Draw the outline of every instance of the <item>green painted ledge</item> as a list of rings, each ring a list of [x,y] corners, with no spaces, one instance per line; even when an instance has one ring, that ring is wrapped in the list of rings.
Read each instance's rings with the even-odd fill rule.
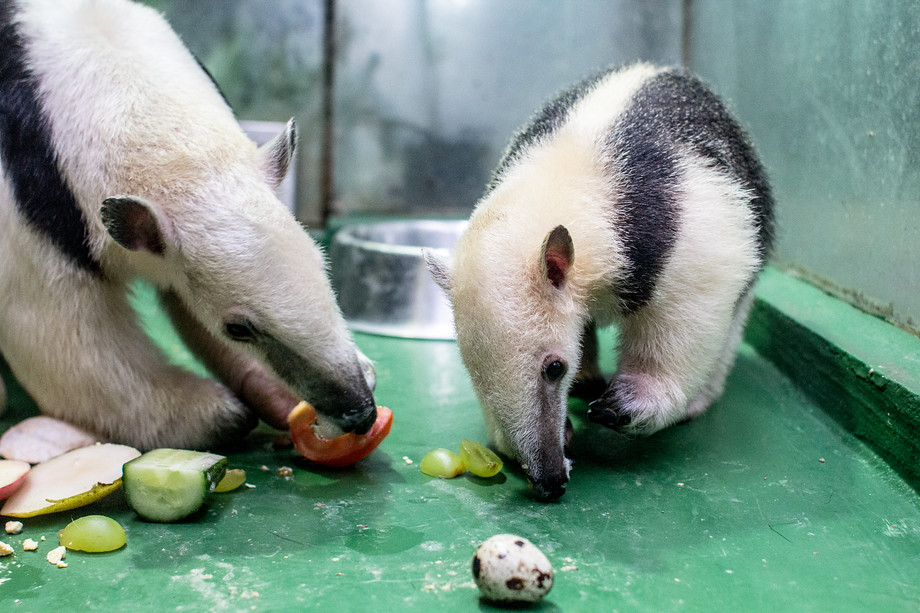
[[[755,288],[756,299],[745,334],[747,341],[791,379],[810,397],[845,428],[869,445],[909,482],[913,488],[920,491],[920,339],[876,317],[866,314],[805,282],[768,267]]]

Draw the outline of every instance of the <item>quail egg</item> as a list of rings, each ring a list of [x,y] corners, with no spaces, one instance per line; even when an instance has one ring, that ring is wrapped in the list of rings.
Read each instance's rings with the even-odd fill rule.
[[[525,538],[509,534],[499,534],[489,538],[477,548],[472,561],[472,571],[474,579],[484,598],[499,602],[538,602],[552,589],[554,578],[554,571],[548,559],[538,547]]]

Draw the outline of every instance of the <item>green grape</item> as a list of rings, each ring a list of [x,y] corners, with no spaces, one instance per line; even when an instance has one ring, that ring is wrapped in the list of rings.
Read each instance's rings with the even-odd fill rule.
[[[493,452],[479,443],[465,439],[462,439],[460,446],[460,457],[464,467],[475,475],[481,477],[487,478],[495,475],[500,472],[503,466],[502,460]]]
[[[459,455],[449,449],[441,448],[437,448],[427,453],[421,461],[420,466],[421,472],[427,475],[442,478],[453,478],[466,471]]]
[[[74,520],[58,533],[60,544],[71,550],[91,552],[107,552],[122,548],[126,543],[126,535],[124,530],[118,522],[108,517],[100,515],[89,515]]]
[[[246,478],[245,470],[241,469],[228,469],[226,472],[224,477],[219,481],[214,490],[215,493],[220,493],[232,491],[240,487],[245,482]]]

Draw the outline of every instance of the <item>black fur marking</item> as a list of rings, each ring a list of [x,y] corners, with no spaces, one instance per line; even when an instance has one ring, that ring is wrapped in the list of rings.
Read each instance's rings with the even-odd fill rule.
[[[3,170],[12,186],[19,210],[31,227],[48,238],[78,266],[94,273],[102,273],[99,264],[94,258],[88,246],[88,226],[74,196],[60,172],[52,145],[50,125],[41,108],[36,79],[27,66],[24,42],[14,22],[15,4],[3,1],[0,5],[0,115],[0,155],[3,161]]]
[[[634,311],[648,302],[676,238],[679,216],[677,187],[680,179],[677,166],[679,151],[687,149],[711,161],[715,167],[736,178],[756,195],[751,204],[759,231],[759,248],[763,259],[772,242],[772,198],[765,174],[744,132],[717,97],[699,81],[679,71],[669,71],[656,76],[643,85],[611,129],[606,145],[609,157],[608,170],[619,180],[623,190],[619,205],[623,223],[626,255],[630,262],[630,273],[619,292],[625,312]]]
[[[519,131],[513,136],[487,186],[484,195],[487,196],[501,182],[506,171],[520,159],[524,151],[541,141],[550,137],[565,123],[570,109],[590,91],[595,83],[603,77],[605,73],[601,73],[588,78],[572,87],[561,92],[541,109],[536,114],[528,125]]]
[[[678,181],[676,148],[672,142],[662,137],[660,127],[653,125],[647,104],[640,93],[618,121],[611,135],[613,156],[611,173],[619,178],[621,189],[618,205],[621,220],[619,226],[623,238],[625,255],[629,262],[628,275],[618,292],[623,310],[629,312],[636,310],[650,300],[657,280],[676,239],[678,219],[676,186]]]

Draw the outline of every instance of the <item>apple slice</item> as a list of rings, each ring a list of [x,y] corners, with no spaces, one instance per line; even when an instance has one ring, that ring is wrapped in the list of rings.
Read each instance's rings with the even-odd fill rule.
[[[15,517],[28,517],[77,508],[98,500],[121,487],[122,468],[125,463],[141,455],[138,450],[128,446],[113,444],[96,444],[71,451],[35,466],[29,471],[24,483],[6,502],[0,510],[0,515]]]
[[[15,460],[0,460],[0,500],[4,500],[15,492],[23,483],[31,467],[27,462]]]
[[[0,456],[12,460],[21,460],[35,465],[72,450],[91,445],[98,441],[93,435],[73,425],[48,416],[39,416],[26,419],[7,430],[0,438]]]

